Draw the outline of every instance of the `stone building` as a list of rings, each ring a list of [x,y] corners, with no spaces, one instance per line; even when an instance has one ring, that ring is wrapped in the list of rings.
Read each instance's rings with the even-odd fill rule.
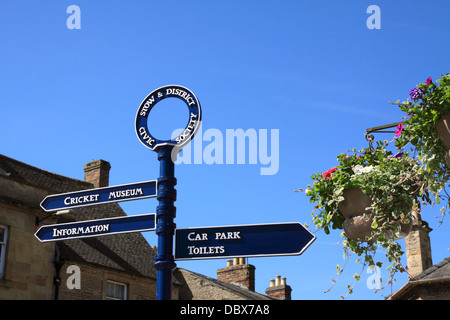
[[[73,179],[40,169],[0,154],[0,299],[43,300],[60,300],[141,299],[152,300],[156,298],[156,271],[153,266],[157,247],[151,247],[141,233],[125,233],[106,236],[74,239],[52,242],[41,242],[33,235],[41,225],[125,216],[127,215],[117,203],[111,203],[77,208],[73,211],[60,215],[48,214],[41,209],[40,203],[48,195],[109,186],[109,178],[110,164],[103,160],[93,161],[85,165],[85,181]],[[237,259],[234,264],[229,262],[227,267],[218,270],[218,279],[214,279],[177,267],[173,274],[172,298],[185,300],[198,299],[243,299],[247,300],[278,299],[290,299],[291,288],[284,282],[277,278],[277,283],[268,288],[267,295],[254,292],[255,274],[255,267],[246,263],[241,259]]]
[[[110,164],[101,160],[89,163],[85,168],[85,181],[76,180],[36,168],[4,156],[0,156],[0,228],[2,236],[0,275],[0,299],[155,299],[156,272],[153,268],[155,248],[151,247],[140,233],[120,234],[95,238],[74,239],[63,241],[40,243],[34,235],[40,225],[106,218],[126,215],[119,205],[115,204],[77,208],[75,214],[58,216],[45,213],[38,204],[49,194],[68,192],[108,186]]]
[[[175,276],[182,285],[179,289],[179,298],[183,300],[216,300],[220,299],[233,300],[291,300],[291,287],[286,284],[286,279],[279,276],[276,277],[277,280],[270,280],[270,286],[266,290],[266,295],[255,292],[255,266],[245,263],[245,258],[236,258],[233,260],[228,260],[226,267],[217,270],[217,280],[200,274],[180,268],[175,269]]]
[[[413,226],[411,231],[405,239],[406,254],[409,280],[404,286],[388,297],[388,299],[395,300],[446,300],[450,299],[450,256],[437,264],[433,265],[430,238],[429,234],[432,230],[425,221],[415,218],[413,221]]]

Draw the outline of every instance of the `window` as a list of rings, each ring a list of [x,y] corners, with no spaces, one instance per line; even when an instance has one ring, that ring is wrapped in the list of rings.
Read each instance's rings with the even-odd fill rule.
[[[127,285],[125,284],[112,281],[107,281],[106,288],[106,297],[107,299],[120,300],[126,300],[127,289]]]
[[[8,229],[5,225],[0,225],[0,279],[2,279],[4,275],[5,266],[6,254],[6,248],[8,233]]]

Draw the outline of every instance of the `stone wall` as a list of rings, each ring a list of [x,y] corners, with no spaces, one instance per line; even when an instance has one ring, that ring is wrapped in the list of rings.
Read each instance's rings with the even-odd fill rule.
[[[406,255],[407,259],[408,273],[410,278],[416,276],[433,265],[432,260],[431,246],[429,233],[432,229],[428,227],[428,224],[424,221],[419,221],[414,219],[412,228],[411,232],[407,235],[405,239]]]
[[[106,294],[106,290],[107,282],[110,281],[125,284],[127,288],[127,300],[156,300],[156,279],[152,279],[114,270],[83,263],[76,261],[65,261],[61,268],[60,273],[61,282],[60,282],[58,300],[102,300],[107,299]],[[70,266],[77,266],[80,272],[71,269]],[[79,275],[78,284],[75,277]],[[79,284],[78,289],[75,285]]]
[[[214,282],[199,276],[186,270],[179,270],[178,275],[178,279],[184,283],[180,288],[180,292],[179,299],[182,300],[245,300],[245,298],[240,295],[234,293],[228,289],[221,286]]]
[[[37,240],[34,235],[36,230],[35,221],[36,217],[33,213],[15,206],[9,206],[4,202],[0,202],[0,224],[8,227],[7,256],[3,279],[0,279],[0,299],[13,299],[32,300],[52,299],[53,293],[53,281],[54,271],[53,260],[55,249],[55,243],[42,243]]]

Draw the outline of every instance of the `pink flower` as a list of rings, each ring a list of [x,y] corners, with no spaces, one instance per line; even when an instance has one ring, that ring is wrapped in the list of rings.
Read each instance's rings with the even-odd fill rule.
[[[427,79],[425,83],[425,85],[429,85],[432,84],[432,78],[430,77],[428,78]]]
[[[328,170],[329,173],[333,173],[339,168],[336,167],[334,168],[332,168]]]
[[[401,124],[398,124],[397,129],[396,127],[395,135],[396,137],[400,136],[403,130],[403,123],[399,123]]]
[[[332,168],[330,169],[326,172],[325,172],[322,174],[323,178],[330,178],[331,180],[332,176],[332,172],[333,173],[338,169],[336,168]]]
[[[327,171],[328,172],[326,172],[322,174],[323,178],[331,178],[331,173]]]

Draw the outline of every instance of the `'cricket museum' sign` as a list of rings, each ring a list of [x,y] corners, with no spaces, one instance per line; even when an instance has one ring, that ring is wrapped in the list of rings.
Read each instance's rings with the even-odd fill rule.
[[[142,102],[139,108],[136,116],[135,127],[138,138],[144,146],[154,151],[161,146],[173,146],[180,149],[192,139],[199,128],[201,123],[201,108],[198,100],[194,94],[187,88],[177,85],[169,85],[157,89],[150,93]],[[147,124],[150,111],[159,101],[170,97],[174,97],[182,100],[187,104],[189,111],[189,117],[187,125],[180,135],[170,140],[160,140],[154,137],[150,132]]]

